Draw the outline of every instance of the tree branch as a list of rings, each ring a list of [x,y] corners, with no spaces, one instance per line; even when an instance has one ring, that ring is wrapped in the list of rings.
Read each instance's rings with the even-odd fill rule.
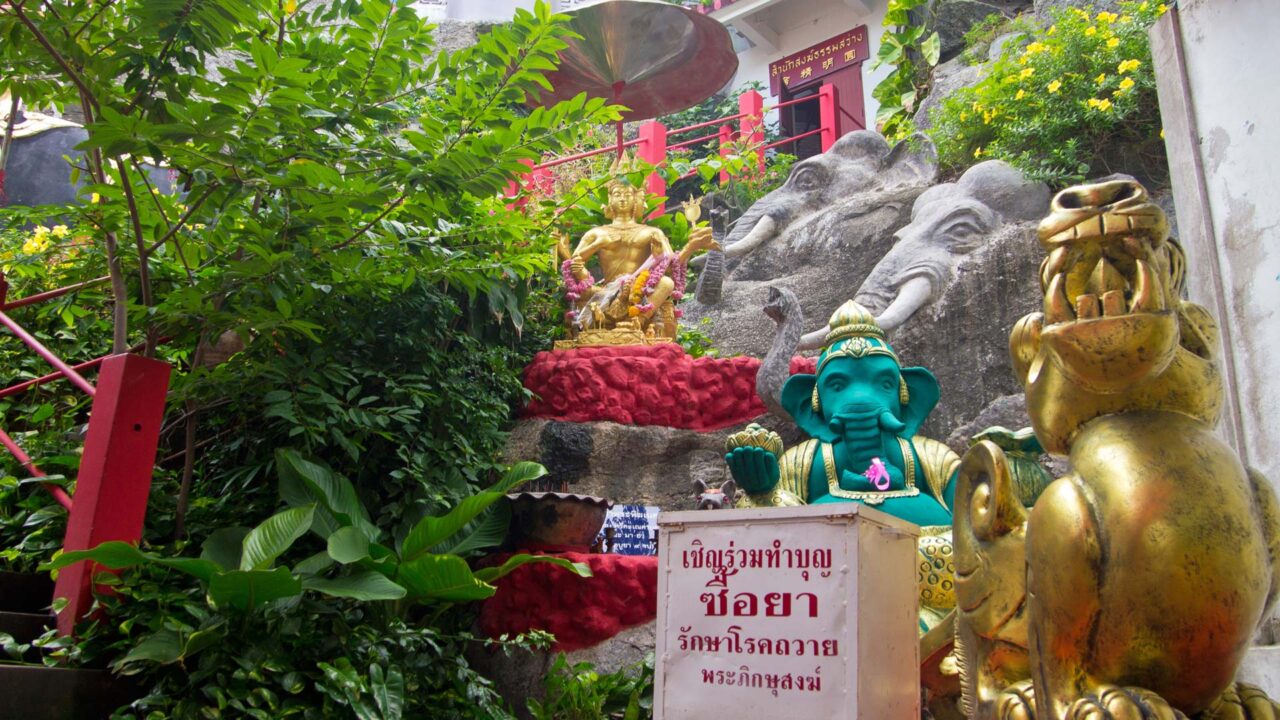
[[[344,249],[362,236],[377,223],[388,215],[402,204],[407,199],[408,193],[407,191],[403,193],[378,215],[351,235],[338,244],[328,250],[333,251]]]
[[[9,4],[18,18],[28,29],[53,60],[61,67],[63,71],[76,86],[85,100],[96,110],[99,106],[98,102],[84,80],[52,44],[47,37],[34,23],[23,10],[22,4],[13,0],[9,0]]]

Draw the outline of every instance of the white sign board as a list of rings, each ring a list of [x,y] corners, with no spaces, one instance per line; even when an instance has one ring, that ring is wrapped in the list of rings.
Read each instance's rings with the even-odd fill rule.
[[[655,506],[633,505],[614,505],[609,508],[604,524],[597,538],[597,543],[604,541],[608,529],[613,529],[613,542],[609,552],[626,555],[656,555],[655,535],[657,528],[657,518],[661,508]]]
[[[792,720],[917,720],[920,716],[919,650],[917,633],[916,526],[855,503],[841,503],[794,508],[676,512],[660,514],[659,593],[655,710],[657,720],[742,720],[777,717]]]

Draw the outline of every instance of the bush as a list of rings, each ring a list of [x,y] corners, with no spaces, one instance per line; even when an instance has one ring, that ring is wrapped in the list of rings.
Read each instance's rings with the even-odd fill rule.
[[[1147,30],[1167,6],[1148,0],[1121,2],[1117,13],[1093,13],[1076,8],[1052,10],[1050,25],[1029,30],[1026,44],[1010,43],[988,67],[979,83],[948,96],[931,116],[933,126],[929,133],[938,147],[940,163],[955,173],[981,160],[994,158],[1008,161],[1031,176],[1059,186],[1110,172],[1126,172],[1159,185],[1167,174]]]

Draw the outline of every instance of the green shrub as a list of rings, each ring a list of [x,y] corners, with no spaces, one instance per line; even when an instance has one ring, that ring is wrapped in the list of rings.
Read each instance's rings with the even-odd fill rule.
[[[931,116],[933,125],[929,133],[938,147],[940,163],[955,173],[981,160],[995,158],[1007,161],[1031,175],[1057,186],[1112,172],[1126,172],[1159,183],[1166,173],[1157,100],[1147,30],[1167,6],[1146,0],[1121,2],[1117,13],[1095,13],[1075,8],[1053,10],[1050,25],[1029,31],[1026,44],[1010,43],[985,71],[979,83],[951,94]]]
[[[535,720],[600,720],[616,718],[622,720],[645,720],[653,717],[653,696],[654,660],[651,653],[644,661],[609,674],[599,674],[590,662],[584,662],[569,666],[562,652],[557,656],[544,681],[547,696],[542,700],[529,700],[529,710]]]

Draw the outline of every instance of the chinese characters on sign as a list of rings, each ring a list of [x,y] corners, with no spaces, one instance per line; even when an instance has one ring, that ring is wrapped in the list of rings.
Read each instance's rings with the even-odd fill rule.
[[[657,528],[657,518],[660,508],[654,506],[632,505],[614,505],[608,511],[603,528],[597,539],[597,544],[603,540],[608,529],[613,528],[613,539],[611,552],[624,555],[656,555],[655,535]]]
[[[783,87],[789,88],[818,79],[850,65],[863,62],[869,58],[867,27],[864,25],[769,64],[770,90],[772,95],[778,96]]]
[[[895,530],[881,538],[881,528],[864,508],[813,506],[805,508],[664,513],[660,519],[658,680],[655,704],[660,720],[689,720],[714,717],[776,717],[833,720],[874,717],[883,720],[896,720],[918,712],[919,683],[915,615],[914,532]],[[867,701],[859,711],[859,689],[879,672],[891,672],[903,692],[877,692],[878,698],[895,697],[891,709]],[[873,552],[902,563],[901,570],[864,578],[860,556]],[[866,564],[866,572],[880,572],[877,560]],[[875,678],[883,689],[887,680]]]

